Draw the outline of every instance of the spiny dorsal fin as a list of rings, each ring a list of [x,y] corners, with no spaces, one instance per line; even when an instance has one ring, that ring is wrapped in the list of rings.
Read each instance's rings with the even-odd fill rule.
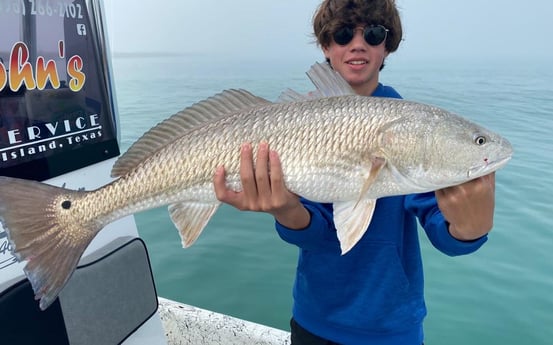
[[[305,95],[299,93],[292,89],[288,88],[282,92],[278,98],[277,97],[276,103],[288,103],[305,100],[308,99]]]
[[[311,66],[310,70],[306,73],[316,88],[317,89],[306,94],[302,94],[292,89],[288,88],[282,92],[276,102],[281,103],[299,102],[327,97],[350,95],[354,95],[355,91],[351,87],[339,74],[332,69],[328,63],[317,63]]]
[[[317,63],[313,65],[307,73],[308,76],[317,89],[320,97],[328,97],[350,95],[354,95],[355,91],[351,87],[343,78],[340,74],[333,70],[328,63]]]
[[[175,114],[169,118],[163,121],[148,131],[140,138],[117,160],[112,169],[111,176],[116,177],[124,175],[133,169],[155,152],[181,137],[191,129],[200,125],[240,111],[246,110],[260,105],[271,104],[268,100],[256,96],[242,89],[230,89],[222,92],[205,100],[199,102]]]
[[[322,98],[325,97],[329,97],[349,95],[354,95],[355,91],[351,87],[337,72],[332,69],[328,63],[316,63],[311,66],[310,70],[306,73],[316,88],[317,89],[306,94],[302,94],[292,89],[288,88],[282,92],[276,102],[281,103],[297,102]]]
[[[276,101],[276,103],[287,103],[298,102],[315,99],[322,98],[319,91],[315,90],[310,92],[306,94],[302,94],[292,89],[288,88],[282,92]]]

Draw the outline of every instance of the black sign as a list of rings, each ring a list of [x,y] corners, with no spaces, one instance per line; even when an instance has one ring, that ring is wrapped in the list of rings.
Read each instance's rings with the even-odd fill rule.
[[[84,1],[62,0],[2,0],[0,4],[0,95],[0,175],[40,180],[47,179],[119,155],[109,81],[100,31],[94,18],[89,15],[91,11]]]

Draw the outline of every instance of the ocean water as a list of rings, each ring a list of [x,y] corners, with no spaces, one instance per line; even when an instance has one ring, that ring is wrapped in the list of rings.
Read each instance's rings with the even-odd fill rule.
[[[425,293],[429,313],[425,323],[426,344],[553,344],[553,71],[548,61],[395,61],[391,59],[381,75],[381,81],[396,88],[404,98],[438,105],[471,119],[503,135],[512,142],[515,152],[512,161],[496,175],[496,208],[494,228],[486,245],[476,253],[451,259],[434,249],[422,231],[420,235],[425,269]],[[274,230],[272,217],[262,214],[238,211],[223,204],[194,246],[185,250],[165,208],[147,211],[136,215],[139,231],[148,246],[159,296],[287,330],[292,306],[291,292],[298,249],[281,241]],[[152,126],[188,105],[228,88],[243,88],[273,101],[283,89],[290,87],[304,92],[312,89],[304,73],[313,61],[227,61],[223,63],[199,56],[126,56],[113,59],[119,111],[121,117],[123,150]]]

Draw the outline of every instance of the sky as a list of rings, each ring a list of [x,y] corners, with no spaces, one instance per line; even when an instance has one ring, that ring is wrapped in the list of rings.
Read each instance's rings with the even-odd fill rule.
[[[114,53],[150,52],[164,52],[208,55],[221,58],[232,57],[258,59],[292,59],[297,58],[320,59],[323,55],[313,42],[311,26],[312,16],[321,0],[147,0],[138,2],[133,0],[104,0],[111,46]],[[549,0],[395,0],[399,7],[404,29],[404,40],[397,53],[398,58],[468,58],[473,57],[497,59],[505,58],[546,59],[553,61],[553,1]]]

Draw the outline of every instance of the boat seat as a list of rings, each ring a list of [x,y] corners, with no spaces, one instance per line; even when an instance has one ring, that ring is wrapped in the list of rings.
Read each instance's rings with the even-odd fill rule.
[[[27,279],[22,277],[8,286],[0,285],[0,338],[4,344],[42,344],[77,345],[120,344],[157,312],[158,300],[146,247],[143,241],[136,237],[119,237],[81,260],[77,269],[54,303],[44,311],[39,310],[38,302],[34,300],[32,289]]]

